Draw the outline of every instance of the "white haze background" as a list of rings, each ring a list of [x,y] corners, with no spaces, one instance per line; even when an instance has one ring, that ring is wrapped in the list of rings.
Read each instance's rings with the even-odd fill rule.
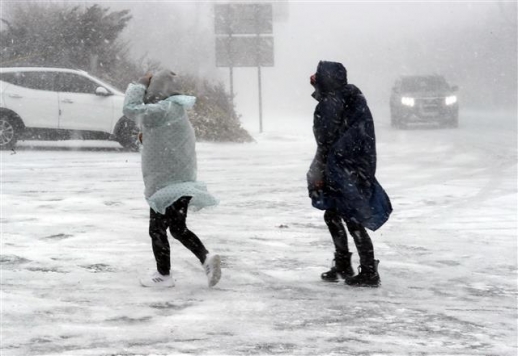
[[[463,105],[493,109],[516,109],[516,2],[402,2],[378,1],[374,2],[320,1],[274,1],[275,67],[262,69],[264,122],[266,131],[311,125],[311,115],[314,104],[308,97],[312,90],[308,83],[320,59],[341,61],[349,69],[349,80],[363,90],[378,118],[386,117],[391,86],[398,74],[444,74],[451,83],[459,85]],[[173,68],[217,78],[228,84],[228,68],[214,68],[214,40],[212,16],[212,1],[149,4],[132,2],[134,18],[127,31],[128,38],[134,39],[134,50],[137,55],[147,53]],[[258,89],[257,70],[253,68],[235,68],[234,73],[235,103],[246,127],[253,131],[258,131]],[[175,27],[187,29],[194,37],[176,37]],[[128,8],[127,3],[116,7]],[[268,120],[268,116],[277,118]]]
[[[516,2],[294,2],[276,4],[278,20],[274,24],[276,67],[263,69],[264,134],[258,134],[257,72],[254,68],[235,69],[235,107],[257,142],[249,144],[198,143],[200,178],[221,201],[220,207],[190,215],[188,223],[210,249],[223,255],[223,280],[214,290],[206,288],[203,272],[193,256],[176,242],[172,241],[175,288],[162,292],[139,287],[138,277],[154,267],[147,229],[147,207],[143,197],[139,154],[120,152],[118,144],[102,142],[21,142],[17,152],[1,152],[2,195],[1,258],[1,355],[476,355],[513,356],[517,354],[517,223]],[[364,91],[374,114],[378,143],[378,178],[391,198],[395,211],[387,224],[372,235],[383,285],[378,289],[353,289],[319,281],[319,274],[331,265],[332,244],[320,212],[311,208],[306,194],[305,174],[316,148],[310,130],[314,105],[308,80],[320,59],[340,61],[348,67],[350,80]],[[116,2],[101,2],[117,10],[131,8],[134,18],[125,34],[136,57],[146,53],[174,70],[195,73],[228,83],[228,69],[214,67],[211,2]],[[442,73],[451,83],[459,85],[460,128],[448,130],[424,125],[400,131],[389,126],[388,97],[397,74]],[[94,2],[66,2],[84,7]],[[2,10],[13,4],[2,0]]]

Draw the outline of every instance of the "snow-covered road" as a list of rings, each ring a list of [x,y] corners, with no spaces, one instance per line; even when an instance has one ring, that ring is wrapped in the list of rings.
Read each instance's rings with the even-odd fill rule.
[[[463,113],[459,130],[420,128],[398,131],[378,123],[378,178],[392,199],[394,212],[388,223],[372,235],[382,281],[380,289],[359,289],[321,282],[319,275],[330,266],[334,250],[320,212],[311,208],[306,194],[305,174],[314,152],[314,143],[307,129],[301,134],[264,134],[251,144],[198,143],[199,177],[222,202],[218,207],[189,215],[189,224],[211,251],[221,253],[223,260],[223,280],[213,289],[208,289],[202,269],[193,256],[176,241],[172,241],[173,272],[177,287],[167,290],[142,289],[137,278],[154,267],[148,234],[148,209],[144,200],[139,154],[118,151],[116,144],[100,142],[22,143],[16,152],[1,152],[2,193],[1,270],[1,355],[450,355],[514,356],[517,352],[517,151],[516,117],[496,114]]]

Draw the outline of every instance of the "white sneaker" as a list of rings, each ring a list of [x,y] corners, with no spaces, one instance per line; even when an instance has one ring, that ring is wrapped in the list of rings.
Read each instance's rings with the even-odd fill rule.
[[[208,254],[204,263],[203,267],[207,276],[208,282],[208,286],[211,287],[215,286],[219,281],[221,277],[221,269],[220,265],[221,263],[221,259],[219,255],[213,255]]]
[[[171,274],[169,275],[164,275],[160,274],[157,270],[155,272],[147,276],[140,279],[140,281],[141,285],[146,287],[163,288],[174,287],[175,284]]]

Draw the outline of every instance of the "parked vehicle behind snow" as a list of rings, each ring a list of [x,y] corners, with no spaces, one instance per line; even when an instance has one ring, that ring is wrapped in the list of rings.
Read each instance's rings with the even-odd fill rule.
[[[406,128],[408,123],[438,123],[445,126],[454,127],[458,127],[458,117],[459,105],[455,93],[459,88],[456,86],[450,86],[442,76],[436,75],[429,75],[425,76],[403,76],[396,80],[395,84],[392,90],[390,101],[391,121],[392,126],[398,128]]]
[[[60,68],[28,67],[15,67],[11,68],[0,68],[0,150],[13,149],[19,139],[66,139],[78,133],[85,139],[105,139],[118,141],[124,148],[138,150],[136,137],[138,130],[134,122],[124,117],[122,113],[124,94],[111,86],[83,71]]]

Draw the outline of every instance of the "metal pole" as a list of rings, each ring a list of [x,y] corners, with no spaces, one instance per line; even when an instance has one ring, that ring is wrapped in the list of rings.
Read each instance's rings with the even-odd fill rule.
[[[234,98],[233,77],[233,57],[232,38],[232,34],[233,33],[229,32],[228,45],[227,49],[228,51],[229,64],[230,94],[230,99],[231,107],[229,111],[230,115],[232,116],[231,114],[233,110],[234,104],[233,100]]]
[[[258,82],[259,102],[259,119],[260,133],[264,132],[263,131],[263,126],[262,107],[262,90],[261,71],[261,67],[262,66],[258,65]]]
[[[230,94],[231,104],[233,105],[234,94],[233,85],[233,67],[231,66],[229,67],[230,85]]]
[[[259,132],[262,133],[263,131],[262,103],[262,93],[261,70],[261,62],[260,43],[259,18],[259,4],[254,5],[255,9],[254,13],[255,17],[256,39],[256,51],[255,55],[258,71],[258,85],[259,107]]]

